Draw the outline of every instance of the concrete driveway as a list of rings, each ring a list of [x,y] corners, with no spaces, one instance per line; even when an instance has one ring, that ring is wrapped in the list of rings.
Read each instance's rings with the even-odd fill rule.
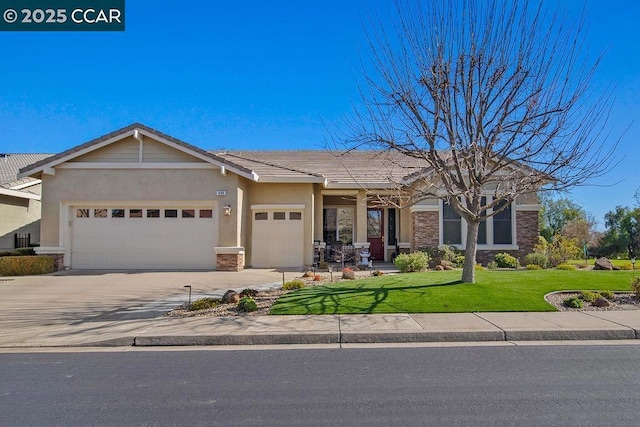
[[[85,330],[91,321],[98,325],[107,322],[154,318],[187,300],[188,291],[183,285],[192,285],[192,300],[201,296],[219,294],[227,290],[249,287],[274,286],[282,281],[282,273],[272,269],[248,269],[240,272],[194,271],[164,272],[138,271],[70,271],[41,276],[13,277],[0,277],[0,345],[19,341],[41,333],[45,329],[60,325],[82,325]],[[300,273],[286,272],[287,281]]]

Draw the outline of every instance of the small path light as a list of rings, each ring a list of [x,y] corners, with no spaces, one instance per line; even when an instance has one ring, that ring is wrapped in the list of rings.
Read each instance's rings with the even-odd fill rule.
[[[191,285],[185,285],[184,288],[189,288],[188,305],[188,310],[190,310],[191,306]]]
[[[372,275],[372,272],[373,264],[372,260],[369,260],[368,264],[369,272],[370,270],[370,275]]]
[[[636,258],[634,256],[631,260],[633,270],[635,271]]]
[[[330,281],[333,282],[333,266],[328,266],[328,268],[330,275]]]

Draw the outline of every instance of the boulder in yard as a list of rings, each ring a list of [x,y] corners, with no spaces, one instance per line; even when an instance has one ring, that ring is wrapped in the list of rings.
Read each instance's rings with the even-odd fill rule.
[[[613,265],[609,259],[602,257],[604,258],[599,258],[595,260],[594,270],[613,270],[614,266]]]
[[[240,299],[240,297],[238,293],[232,290],[228,290],[223,296],[221,300],[222,303],[237,303]]]
[[[611,305],[609,301],[606,298],[602,297],[598,297],[597,299],[592,302],[592,305],[596,307],[606,307]]]

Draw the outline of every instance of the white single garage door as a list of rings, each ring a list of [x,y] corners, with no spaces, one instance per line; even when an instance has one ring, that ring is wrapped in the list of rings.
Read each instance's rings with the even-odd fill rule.
[[[252,243],[251,262],[253,267],[260,268],[289,267],[303,267],[304,234],[303,221],[303,209],[285,210],[267,210],[253,209]]]
[[[217,213],[212,204],[205,208],[191,207],[120,207],[115,208],[110,206],[90,207],[78,206],[71,209],[72,218],[71,237],[72,242],[71,255],[71,267],[77,269],[215,269],[215,259],[214,249],[217,243]]]

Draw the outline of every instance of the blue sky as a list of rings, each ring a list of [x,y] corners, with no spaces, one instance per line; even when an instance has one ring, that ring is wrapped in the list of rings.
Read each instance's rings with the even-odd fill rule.
[[[370,0],[308,2],[304,1],[209,1],[127,0],[125,32],[102,33],[0,32],[2,50],[0,76],[0,152],[58,152],[137,121],[206,149],[322,149],[327,139],[327,129],[351,111],[352,104],[358,101],[359,56],[365,44],[362,26]],[[633,193],[639,186],[640,100],[640,33],[636,27],[640,12],[640,2],[625,1],[623,8],[602,0],[572,1],[561,2],[570,15],[578,15],[586,4],[589,45],[594,52],[607,51],[594,84],[595,90],[614,84],[615,102],[609,123],[614,136],[626,132],[616,153],[620,164],[608,175],[593,182],[598,185],[576,189],[569,196],[602,222],[604,214],[618,205],[633,205]]]

